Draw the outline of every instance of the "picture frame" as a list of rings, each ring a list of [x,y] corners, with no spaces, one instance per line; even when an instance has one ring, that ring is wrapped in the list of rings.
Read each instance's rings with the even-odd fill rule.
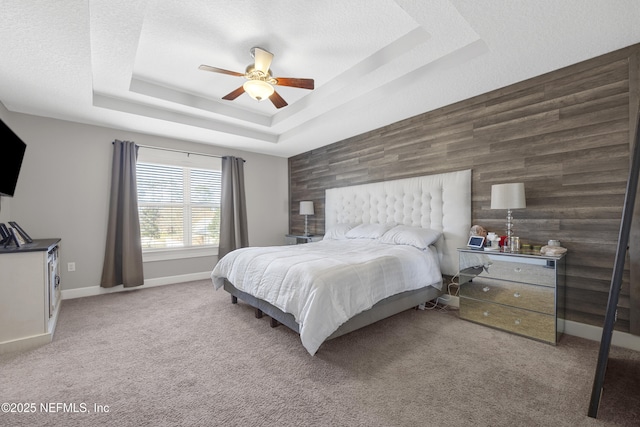
[[[16,231],[12,228],[8,228],[4,223],[0,223],[0,235],[2,238],[0,241],[0,245],[3,245],[3,248],[7,248],[13,244],[15,244],[16,248],[20,248],[21,244],[17,236]]]
[[[18,232],[20,238],[25,242],[23,243],[31,243],[34,241],[33,240],[15,221],[9,221],[10,226]]]
[[[13,242],[17,248],[20,248],[24,243],[14,228],[9,228],[10,238],[9,236],[9,240],[6,244],[5,242],[5,248]]]
[[[18,247],[25,245],[27,242],[19,232],[19,231],[12,227],[10,227],[9,230],[11,235],[14,237]]]
[[[9,237],[9,231],[5,224],[4,223],[0,223],[0,243],[4,243]]]
[[[482,250],[484,249],[485,237],[481,236],[470,236],[467,246],[471,249],[478,250]]]

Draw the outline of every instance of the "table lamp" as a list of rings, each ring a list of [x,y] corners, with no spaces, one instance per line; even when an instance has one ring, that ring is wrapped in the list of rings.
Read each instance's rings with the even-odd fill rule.
[[[305,221],[304,236],[309,236],[308,229],[308,215],[314,215],[314,210],[313,201],[301,201],[300,204],[299,210],[299,214],[305,216]]]
[[[510,244],[513,234],[512,209],[521,209],[526,207],[524,183],[509,183],[505,184],[500,184],[492,185],[491,190],[491,209],[507,209],[507,243],[505,246]]]

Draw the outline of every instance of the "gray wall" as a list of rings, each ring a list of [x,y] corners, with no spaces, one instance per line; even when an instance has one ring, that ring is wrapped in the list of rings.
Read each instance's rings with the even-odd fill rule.
[[[247,197],[250,245],[261,246],[283,244],[288,227],[288,192],[287,159],[108,128],[88,125],[10,112],[0,104],[0,117],[28,144],[14,198],[1,197],[0,223],[15,220],[34,238],[61,237],[61,269],[62,289],[67,290],[100,285],[106,231],[112,145],[113,139],[130,140],[143,145],[157,146],[218,155],[235,155],[245,158],[245,180]],[[211,271],[217,260],[216,256],[144,263],[145,280]],[[67,262],[76,262],[76,272],[67,272]]]

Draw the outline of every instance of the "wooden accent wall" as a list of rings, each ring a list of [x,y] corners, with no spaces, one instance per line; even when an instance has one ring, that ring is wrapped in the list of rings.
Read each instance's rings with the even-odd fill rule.
[[[401,121],[379,129],[289,158],[290,190],[290,232],[295,233],[304,230],[304,218],[298,214],[299,200],[314,200],[316,215],[309,217],[310,231],[317,234],[324,233],[324,190],[329,188],[466,169],[472,169],[472,222],[501,234],[505,233],[506,211],[490,209],[491,184],[511,182],[525,182],[527,208],[514,211],[515,235],[520,236],[523,243],[544,244],[550,239],[559,239],[567,249],[567,319],[597,326],[603,326],[629,169],[629,155],[638,100],[638,55],[640,44],[627,48]],[[618,309],[617,330],[630,332],[630,324],[640,324],[640,283],[630,289],[628,266]],[[632,259],[640,258],[630,252]]]

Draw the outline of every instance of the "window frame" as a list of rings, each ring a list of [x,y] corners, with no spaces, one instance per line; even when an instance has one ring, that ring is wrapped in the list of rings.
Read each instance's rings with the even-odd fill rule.
[[[195,169],[204,169],[208,170],[221,171],[221,161],[220,157],[203,155],[171,150],[157,149],[149,147],[139,147],[137,163],[144,163],[174,167]],[[205,245],[164,248],[142,248],[143,262],[149,262],[214,256],[218,255],[218,244]],[[192,233],[190,222],[184,222],[190,219],[190,214],[183,214],[183,224],[188,225],[188,238],[191,239]],[[189,181],[189,189],[191,184]]]

